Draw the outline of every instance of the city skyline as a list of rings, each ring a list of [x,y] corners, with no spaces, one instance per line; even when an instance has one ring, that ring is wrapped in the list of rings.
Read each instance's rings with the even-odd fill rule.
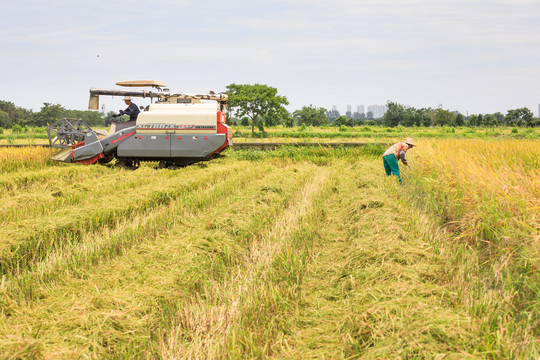
[[[382,114],[383,116],[387,109],[386,104],[381,104],[377,105],[377,104],[368,105],[368,111],[363,110],[365,109],[364,103],[356,105],[356,113],[367,115],[366,114],[371,111],[375,113],[373,109],[369,110],[369,107],[383,106],[385,108]],[[345,115],[348,111],[340,111],[337,105],[333,104],[326,110],[338,111],[340,115]],[[530,108],[529,109],[536,117],[540,118],[540,102],[537,107],[537,111],[538,112],[534,113],[534,109]],[[466,117],[474,114],[471,113],[462,113],[456,110],[448,109],[446,109],[455,113],[455,114],[459,113]],[[437,107],[431,107],[434,108],[444,108],[443,104],[438,104]],[[347,109],[351,108],[351,110],[354,105],[347,104]],[[476,115],[480,114],[485,115],[490,113],[477,113]],[[410,105],[400,104],[406,107],[411,107]],[[506,115],[506,112],[500,112],[504,115]],[[376,113],[380,115],[380,111]],[[510,110],[515,110],[513,109],[507,109]]]

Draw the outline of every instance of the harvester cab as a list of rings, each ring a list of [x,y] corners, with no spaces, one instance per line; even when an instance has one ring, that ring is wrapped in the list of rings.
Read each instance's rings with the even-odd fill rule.
[[[153,80],[118,81],[117,85],[125,87],[149,87],[153,90],[118,90],[90,89],[89,110],[99,110],[99,96],[104,95],[149,98],[152,103],[144,108],[139,114],[136,121],[112,124],[109,132],[93,130],[80,119],[63,119],[48,127],[50,146],[62,148],[60,152],[53,156],[54,160],[86,164],[105,163],[115,159],[119,165],[135,168],[143,161],[158,161],[160,167],[181,166],[210,159],[232,145],[232,129],[225,124],[227,95],[223,93],[194,94],[173,92],[167,89],[165,82]]]

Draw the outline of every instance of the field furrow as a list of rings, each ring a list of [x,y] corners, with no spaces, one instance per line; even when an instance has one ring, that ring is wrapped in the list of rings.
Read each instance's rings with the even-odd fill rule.
[[[454,307],[450,300],[452,291],[441,282],[441,274],[449,264],[433,250],[432,238],[426,229],[432,229],[419,215],[400,208],[389,190],[395,184],[386,184],[376,177],[377,164],[360,160],[357,165],[349,167],[336,186],[337,195],[327,203],[327,220],[321,224],[320,237],[313,251],[313,259],[308,265],[295,315],[291,320],[291,330],[283,336],[276,358],[385,358],[389,353],[404,358],[414,358],[420,354],[428,358],[462,358],[475,344],[475,326],[466,310]]]
[[[236,358],[261,357],[271,354],[290,313],[291,298],[296,298],[311,244],[316,235],[316,224],[322,209],[320,205],[321,197],[325,197],[330,177],[336,175],[336,170],[322,169],[308,179],[297,191],[287,207],[277,215],[273,221],[254,237],[245,254],[241,256],[222,279],[213,279],[173,312],[168,314],[168,321],[174,324],[165,332],[160,332],[160,356],[164,358]]]

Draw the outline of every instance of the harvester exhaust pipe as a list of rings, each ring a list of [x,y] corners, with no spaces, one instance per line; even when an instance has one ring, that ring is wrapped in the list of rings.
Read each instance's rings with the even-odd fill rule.
[[[95,94],[91,94],[89,100],[88,110],[99,110],[99,95]]]

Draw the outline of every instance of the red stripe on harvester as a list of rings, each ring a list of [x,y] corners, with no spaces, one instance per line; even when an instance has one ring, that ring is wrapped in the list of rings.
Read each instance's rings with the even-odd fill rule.
[[[125,135],[117,139],[112,141],[112,143],[114,143],[119,141],[134,134],[134,132],[132,132],[130,133]]]

